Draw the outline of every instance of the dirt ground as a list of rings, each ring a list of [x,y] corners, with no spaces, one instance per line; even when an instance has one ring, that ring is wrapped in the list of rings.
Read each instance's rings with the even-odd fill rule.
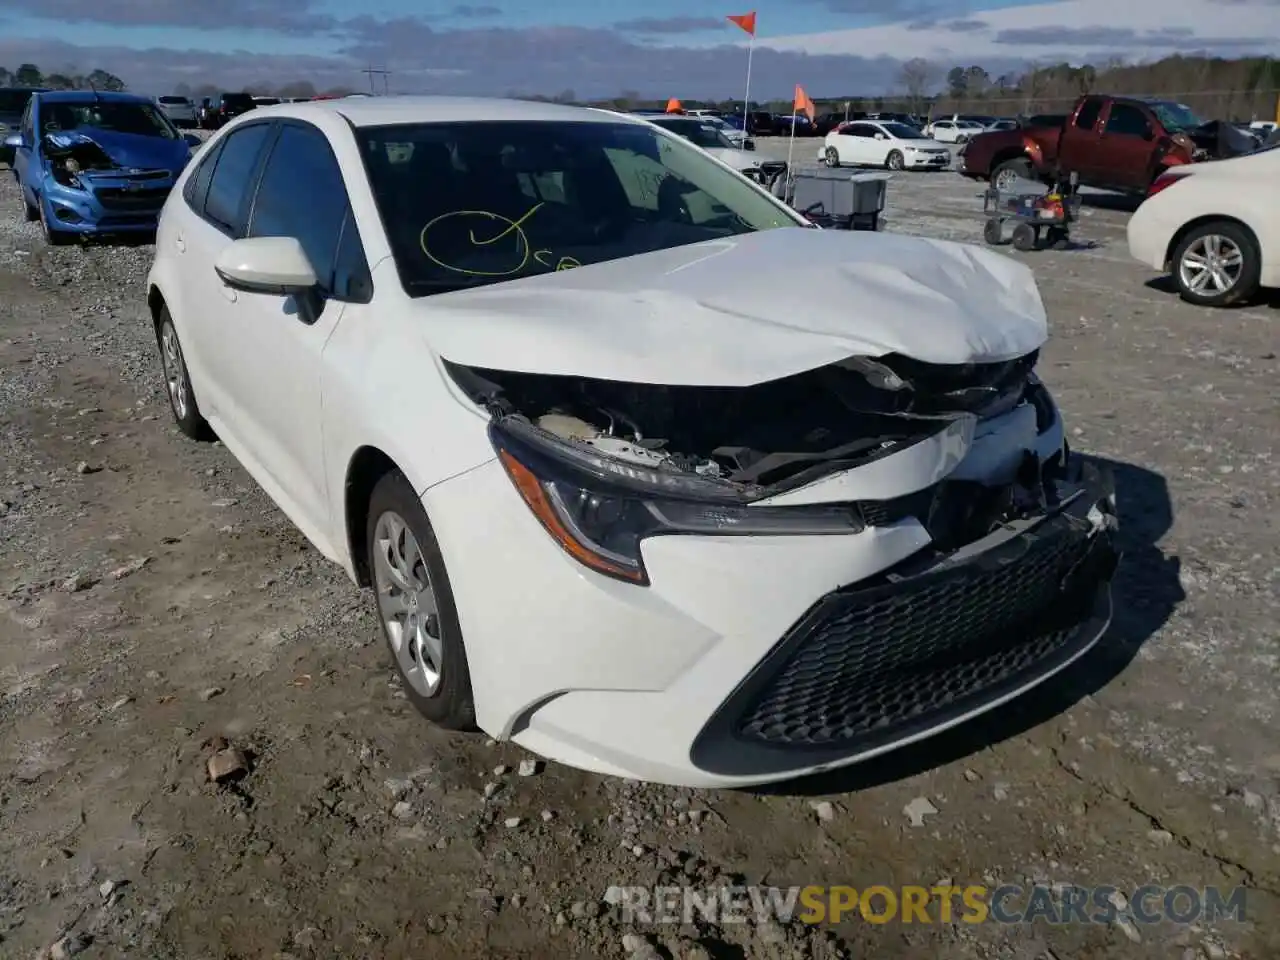
[[[477,736],[445,735],[422,722],[399,693],[367,599],[315,553],[221,447],[187,443],[171,425],[144,302],[149,246],[46,249],[35,227],[21,222],[16,188],[0,169],[0,956],[196,958],[655,957],[1201,958],[1280,956],[1280,716],[1277,712],[1280,408],[1277,305],[1214,312],[1183,305],[1126,256],[1123,209],[1095,198],[1076,234],[1089,248],[1031,255],[1053,323],[1041,370],[1068,416],[1072,446],[1116,466],[1125,550],[1114,629],[1093,655],[1037,693],[948,735],[834,777],[756,793],[677,790],[610,780],[551,765],[520,777],[521,750]],[[647,924],[605,901],[610,886],[766,884],[928,885],[954,883],[1246,887],[1245,922],[1068,924],[925,923]],[[944,173],[897,176],[890,185],[889,229],[980,243],[979,188]],[[249,775],[227,787],[208,783],[205,763],[220,738],[248,753]]]

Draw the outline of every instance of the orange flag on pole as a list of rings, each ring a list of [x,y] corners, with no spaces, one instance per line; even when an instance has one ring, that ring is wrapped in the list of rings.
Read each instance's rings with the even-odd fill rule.
[[[816,119],[816,109],[815,105],[804,90],[802,86],[796,84],[795,91],[794,104],[793,108],[796,113],[804,113],[812,123]]]
[[[746,14],[738,15],[731,15],[727,16],[728,20],[753,37],[755,37],[757,12],[753,11]]]
[[[669,114],[675,114],[682,113],[683,109],[680,101],[676,98],[670,98],[668,101],[665,112]]]

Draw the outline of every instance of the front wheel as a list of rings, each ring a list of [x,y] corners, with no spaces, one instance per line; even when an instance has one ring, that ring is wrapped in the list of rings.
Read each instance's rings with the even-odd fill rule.
[[[840,159],[838,151],[835,147],[828,147],[825,152],[825,162],[828,167],[834,169],[840,167]]]
[[[886,168],[892,171],[900,171],[904,169],[905,163],[903,154],[899,151],[893,150],[888,155],[886,159]]]
[[[1180,241],[1172,258],[1175,282],[1183,301],[1202,306],[1228,306],[1250,299],[1260,287],[1261,258],[1257,245],[1251,234],[1240,225],[1230,221],[1213,221],[1195,228]]]
[[[475,712],[467,659],[448,574],[430,522],[420,500],[409,481],[396,470],[379,479],[371,496],[366,535],[367,562],[376,596],[381,627],[409,701],[427,719],[444,728],[464,730],[475,727]]]
[[[40,220],[40,211],[38,207],[31,204],[26,198],[25,190],[15,171],[15,180],[18,189],[19,199],[22,209],[23,218],[25,222],[35,222]]]
[[[1029,161],[1023,157],[1003,162],[992,171],[991,182],[996,189],[1005,192],[1011,190],[1018,180],[1029,180],[1033,178],[1033,173]]]
[[[51,246],[62,246],[71,242],[75,238],[68,233],[57,229],[51,226],[48,215],[45,211],[43,204],[38,201],[37,216],[40,221],[46,243]]]

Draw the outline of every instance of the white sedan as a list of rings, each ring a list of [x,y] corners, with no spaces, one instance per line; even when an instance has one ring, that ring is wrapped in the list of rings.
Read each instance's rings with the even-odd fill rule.
[[[1245,155],[1224,160],[1176,166],[1156,179],[1144,200],[1129,220],[1127,232],[1132,257],[1171,276],[1182,298],[1197,305],[1224,306],[1249,300],[1263,287],[1280,288],[1280,143]]]
[[[221,129],[188,166],[163,210],[147,289],[166,389],[179,430],[193,438],[216,435],[322,554],[374,593],[382,629],[411,703],[439,725],[480,729],[562,762],[601,772],[694,786],[758,784],[849,764],[945,729],[1019,695],[1064,668],[1098,641],[1109,622],[1114,500],[1105,475],[1068,454],[1059,413],[1033,368],[1047,335],[1046,315],[1030,269],[989,250],[930,239],[807,228],[801,216],[684,140],[638,118],[560,105],[498,100],[397,97],[325,101],[254,109]],[[796,310],[795,288],[828,291]]]
[[[892,170],[917,169],[944,169],[951,163],[951,153],[948,147],[929,138],[915,128],[896,122],[855,121],[842,124],[826,136],[818,158],[828,166],[834,168],[843,165],[865,165],[882,167]]]
[[[929,135],[935,140],[942,143],[955,144],[966,143],[975,136],[986,131],[984,126],[974,121],[958,120],[938,120],[928,126]]]

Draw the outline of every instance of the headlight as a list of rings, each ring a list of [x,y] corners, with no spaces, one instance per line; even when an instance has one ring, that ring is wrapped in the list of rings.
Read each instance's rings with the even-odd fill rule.
[[[640,585],[650,583],[641,556],[641,541],[650,536],[677,534],[734,535],[812,535],[856,533],[866,526],[853,506],[825,505],[785,507],[751,507],[742,486],[673,469],[650,468],[601,454],[586,445],[560,440],[520,420],[507,420],[490,426],[490,437],[501,461],[519,494],[551,537],[574,559],[599,573]]]

